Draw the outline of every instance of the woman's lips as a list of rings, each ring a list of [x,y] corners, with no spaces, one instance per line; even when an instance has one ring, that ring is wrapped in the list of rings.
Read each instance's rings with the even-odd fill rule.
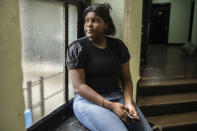
[[[87,29],[86,32],[89,33],[94,33],[94,30],[90,29]]]

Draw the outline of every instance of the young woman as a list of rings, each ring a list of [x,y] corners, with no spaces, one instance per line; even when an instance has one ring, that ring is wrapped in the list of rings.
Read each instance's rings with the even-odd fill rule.
[[[151,131],[151,129],[140,110],[133,102],[132,97],[133,85],[130,73],[129,64],[130,55],[128,50],[124,43],[120,40],[115,38],[109,37],[106,35],[115,35],[116,29],[111,18],[110,13],[111,8],[109,4],[96,4],[90,6],[85,10],[84,15],[85,22],[84,29],[86,36],[75,41],[68,47],[66,61],[69,72],[76,94],[74,99],[73,108],[75,115],[82,124],[89,129],[93,131],[127,131],[129,126],[129,129],[133,129],[135,131]],[[127,114],[133,116],[133,121],[130,120]],[[121,81],[122,89],[120,86],[119,81]]]

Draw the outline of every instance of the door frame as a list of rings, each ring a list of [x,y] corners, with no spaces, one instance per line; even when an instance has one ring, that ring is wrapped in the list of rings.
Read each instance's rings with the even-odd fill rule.
[[[169,33],[169,29],[170,17],[171,3],[152,3],[152,5],[157,6],[169,6],[169,16],[167,25],[168,27],[166,32],[167,34],[165,35],[168,35],[164,37],[166,37],[166,41],[163,43],[160,44],[168,44]],[[152,10],[151,8],[151,11],[150,20],[152,16]],[[152,22],[151,20],[150,22]],[[149,35],[149,37],[150,37],[150,36]],[[150,41],[149,42],[150,44]]]
[[[90,5],[91,5],[91,0],[56,0],[59,1],[64,2],[65,10],[65,59],[66,57],[66,51],[68,47],[68,27],[69,29],[68,21],[68,17],[69,11],[68,13],[69,4],[77,6],[78,12],[77,11],[78,16],[77,29],[77,38],[83,37],[84,36],[84,32],[83,25],[84,25],[83,10]],[[64,77],[65,81],[64,83],[65,87],[64,92],[65,102],[68,102],[69,100],[69,92],[68,81],[69,83],[68,76],[68,70],[66,64],[64,67],[65,76]]]
[[[141,32],[142,30],[141,43],[141,52],[140,63],[140,67],[142,66],[146,66],[147,64],[147,48],[149,39],[150,23],[151,14],[152,4],[152,0],[143,0],[143,4],[142,17],[142,28]]]

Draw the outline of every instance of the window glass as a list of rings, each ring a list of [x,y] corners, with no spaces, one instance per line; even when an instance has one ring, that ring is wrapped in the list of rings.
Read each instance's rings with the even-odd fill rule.
[[[77,7],[73,5],[69,5],[68,8],[68,28],[69,26],[68,32],[68,36],[69,36],[68,40],[69,42],[67,43],[72,44],[70,43],[77,39],[77,27],[78,23],[77,25],[78,19],[78,12]],[[69,91],[69,100],[73,98],[74,96],[74,89],[72,85],[71,79],[69,77],[68,81],[69,80],[68,84],[70,85],[68,85]]]
[[[65,80],[64,76],[65,60],[65,23],[65,14],[64,3],[60,2],[41,0],[20,0],[20,17],[22,40],[22,59],[23,81],[23,85],[25,101],[25,110],[30,109],[33,119],[33,124],[38,120],[63,104],[65,100],[64,95],[64,84]]]

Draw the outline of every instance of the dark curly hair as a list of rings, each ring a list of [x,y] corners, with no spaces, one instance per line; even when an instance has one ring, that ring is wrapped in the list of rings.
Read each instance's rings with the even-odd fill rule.
[[[94,12],[100,17],[101,17],[108,26],[108,29],[105,31],[106,35],[112,35],[112,36],[116,34],[116,28],[110,15],[110,9],[112,9],[110,5],[107,3],[103,3],[105,4],[95,4],[91,5],[84,10],[84,12],[83,17],[85,18],[88,12]]]

